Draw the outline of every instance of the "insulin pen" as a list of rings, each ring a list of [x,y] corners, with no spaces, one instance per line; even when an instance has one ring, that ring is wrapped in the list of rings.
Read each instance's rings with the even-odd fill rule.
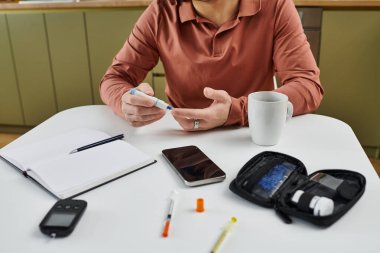
[[[154,106],[155,106],[162,109],[167,110],[172,110],[172,106],[171,106],[163,101],[155,97],[151,96],[148,95],[143,92],[140,91],[134,88],[133,88],[128,92],[133,95],[138,95],[149,99],[155,102]]]

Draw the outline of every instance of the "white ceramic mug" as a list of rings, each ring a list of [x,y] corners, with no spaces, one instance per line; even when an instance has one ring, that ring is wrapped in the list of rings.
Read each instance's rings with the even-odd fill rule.
[[[248,111],[249,129],[253,142],[259,145],[267,146],[276,145],[279,141],[282,132],[286,122],[293,116],[293,107],[292,103],[288,101],[288,97],[286,95],[272,91],[261,91],[252,93],[248,97]]]

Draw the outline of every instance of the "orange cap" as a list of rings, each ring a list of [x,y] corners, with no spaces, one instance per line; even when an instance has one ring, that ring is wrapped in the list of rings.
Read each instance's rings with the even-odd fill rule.
[[[197,201],[196,211],[199,212],[204,212],[205,208],[204,210],[204,202],[203,198],[198,198]]]
[[[165,223],[164,229],[162,235],[164,237],[168,237],[169,230],[170,222],[168,219]]]

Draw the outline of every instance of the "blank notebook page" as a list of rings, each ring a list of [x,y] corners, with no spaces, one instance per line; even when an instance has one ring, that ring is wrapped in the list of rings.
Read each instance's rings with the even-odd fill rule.
[[[85,189],[90,188],[99,184],[137,169],[144,165],[149,161],[153,159],[139,150],[124,141],[118,140],[112,142],[69,155],[61,156],[43,163],[38,164],[33,170],[39,177],[53,192],[60,193],[81,189]]]
[[[73,150],[82,146],[102,140],[110,137],[109,135],[103,132],[91,129],[87,129],[81,128],[53,137],[43,140],[18,148],[6,150],[1,150],[1,155],[18,167],[23,170],[29,169],[40,163],[43,163],[55,157],[69,154]]]

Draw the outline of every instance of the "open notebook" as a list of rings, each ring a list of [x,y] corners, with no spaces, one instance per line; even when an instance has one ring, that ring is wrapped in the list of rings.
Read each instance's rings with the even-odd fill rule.
[[[154,159],[133,146],[122,140],[117,140],[72,154],[69,154],[72,150],[111,137],[107,134],[98,130],[88,129],[77,129],[72,131],[44,140],[18,148],[10,149],[0,149],[0,155],[1,157],[22,171],[24,175],[33,179],[57,197],[61,199],[73,197],[125,175],[147,166],[156,162]]]

